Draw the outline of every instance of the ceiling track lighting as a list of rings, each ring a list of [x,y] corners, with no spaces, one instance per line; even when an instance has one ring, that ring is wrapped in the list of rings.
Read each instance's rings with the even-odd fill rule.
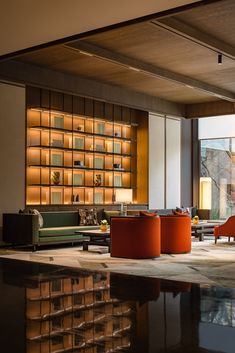
[[[220,52],[218,55],[218,65],[222,65],[222,55]]]

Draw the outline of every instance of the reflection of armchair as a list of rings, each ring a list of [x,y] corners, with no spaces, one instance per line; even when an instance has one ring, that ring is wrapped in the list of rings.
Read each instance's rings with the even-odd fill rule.
[[[235,215],[234,215],[230,217],[229,217],[225,223],[221,225],[217,226],[214,228],[215,244],[217,243],[217,238],[221,236],[224,236],[228,237],[228,241],[230,241],[230,237],[233,237],[235,240]]]
[[[160,256],[160,217],[134,217],[128,216],[126,217],[112,217],[111,220],[110,236],[111,240],[111,256],[115,257],[132,258],[151,258]]]

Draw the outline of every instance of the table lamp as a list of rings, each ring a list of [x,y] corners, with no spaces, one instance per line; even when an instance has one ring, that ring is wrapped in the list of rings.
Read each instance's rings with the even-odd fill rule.
[[[115,198],[116,203],[120,203],[121,205],[120,214],[124,216],[128,215],[127,214],[127,205],[128,203],[132,203],[133,199],[133,190],[131,189],[116,189]]]

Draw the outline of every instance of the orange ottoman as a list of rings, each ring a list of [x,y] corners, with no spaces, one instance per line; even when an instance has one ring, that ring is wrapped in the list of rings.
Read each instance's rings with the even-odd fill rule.
[[[139,217],[112,217],[111,220],[110,236],[111,240],[111,257],[136,258],[151,258],[160,256],[160,217]]]
[[[169,215],[171,216],[160,216],[161,222],[161,253],[175,254],[180,253],[187,253],[191,251],[191,220],[189,216]]]

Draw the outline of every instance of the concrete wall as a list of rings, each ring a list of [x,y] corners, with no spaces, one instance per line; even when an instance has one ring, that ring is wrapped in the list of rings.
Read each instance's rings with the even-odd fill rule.
[[[0,184],[0,230],[2,226],[2,212],[14,212],[23,207],[25,203],[25,87],[15,86],[10,84],[0,83],[0,159],[1,163]]]

